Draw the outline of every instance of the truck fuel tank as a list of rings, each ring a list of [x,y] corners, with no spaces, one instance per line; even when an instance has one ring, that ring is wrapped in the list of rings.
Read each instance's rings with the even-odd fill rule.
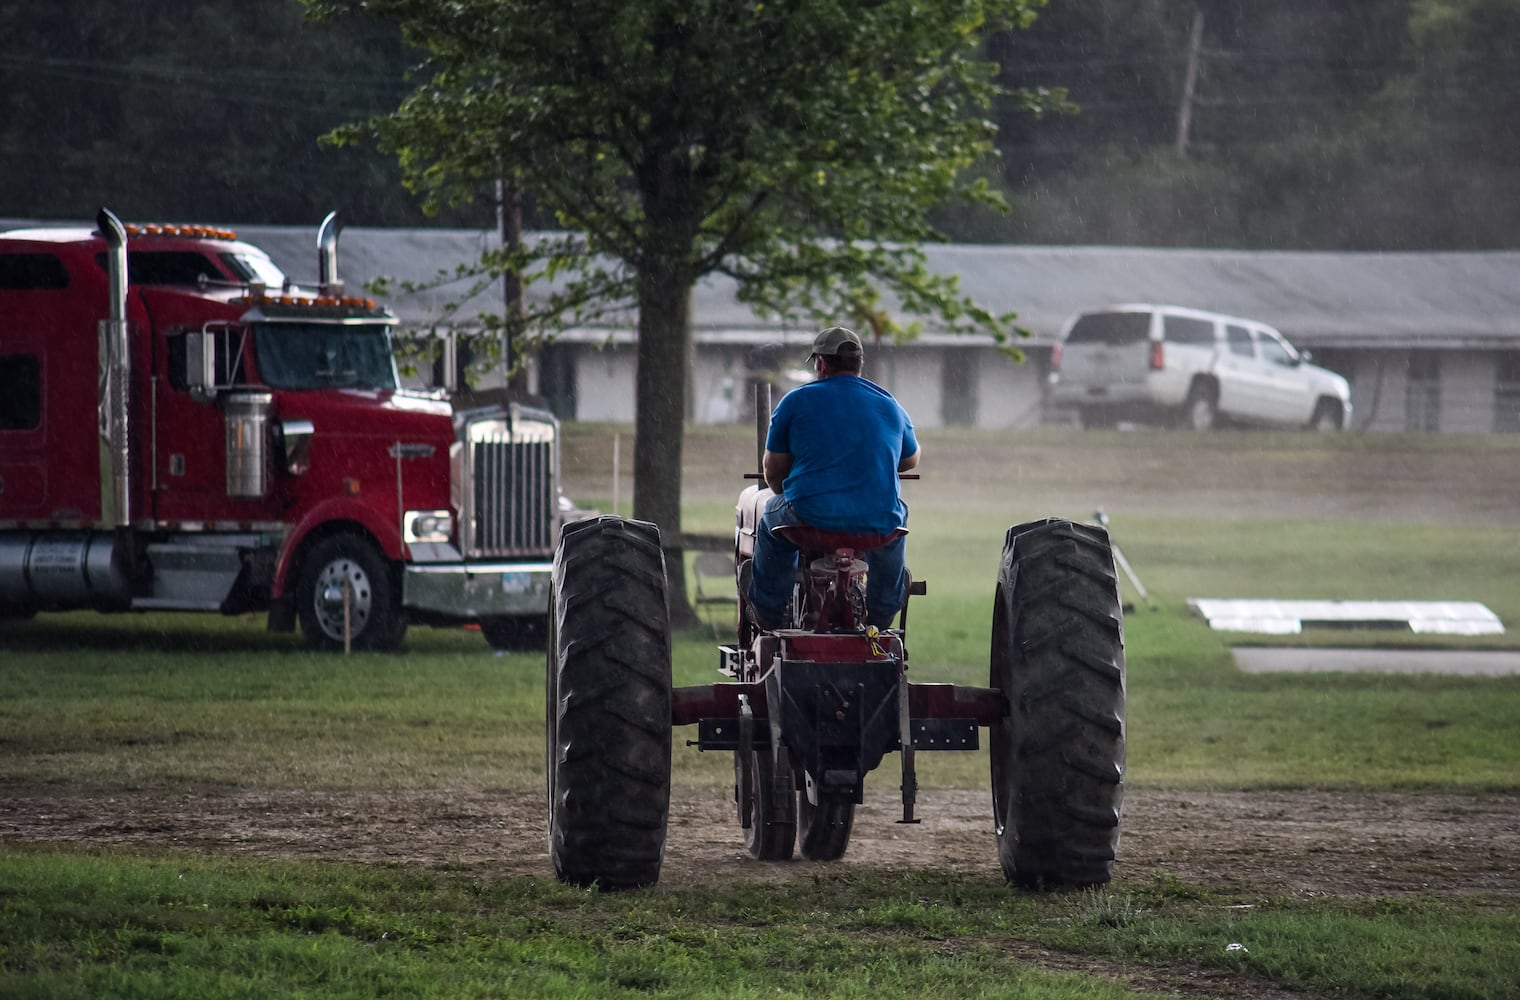
[[[31,610],[66,610],[77,609],[122,610],[131,605],[131,583],[124,554],[118,550],[115,535],[93,531],[89,533],[39,533],[0,536],[0,606]]]

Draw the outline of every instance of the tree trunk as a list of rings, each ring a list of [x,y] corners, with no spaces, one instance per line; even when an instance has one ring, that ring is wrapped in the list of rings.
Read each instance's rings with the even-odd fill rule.
[[[687,356],[690,339],[690,279],[675,277],[665,268],[645,267],[638,278],[639,302],[637,361],[633,517],[658,525],[665,556],[672,627],[685,628],[699,623],[686,595],[681,519],[682,463],[687,387]]]

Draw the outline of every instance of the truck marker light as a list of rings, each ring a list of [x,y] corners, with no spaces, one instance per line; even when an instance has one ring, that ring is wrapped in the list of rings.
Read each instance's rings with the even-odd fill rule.
[[[233,230],[203,225],[151,224],[141,224],[136,223],[123,226],[128,237],[155,236],[174,236],[233,241],[237,240],[237,233]]]
[[[361,490],[359,480],[347,476],[343,481],[343,491],[345,496],[358,496]]]

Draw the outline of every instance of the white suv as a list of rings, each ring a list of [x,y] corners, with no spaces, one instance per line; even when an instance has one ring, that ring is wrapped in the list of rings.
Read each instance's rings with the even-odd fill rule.
[[[1161,418],[1198,431],[1214,427],[1221,419],[1253,424],[1335,430],[1349,426],[1351,411],[1349,385],[1342,376],[1308,362],[1308,353],[1300,354],[1273,328],[1257,321],[1181,307],[1129,304],[1080,313],[1068,321],[1052,354],[1047,404],[1075,409],[1084,427],[1110,426],[1121,419]]]

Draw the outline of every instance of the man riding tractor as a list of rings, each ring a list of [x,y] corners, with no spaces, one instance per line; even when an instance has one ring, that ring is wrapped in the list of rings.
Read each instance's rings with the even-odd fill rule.
[[[837,325],[817,335],[808,359],[819,378],[784,395],[771,416],[762,463],[763,476],[772,493],[759,520],[746,595],[756,627],[768,630],[782,626],[793,589],[799,551],[791,525],[860,537],[878,544],[857,546],[867,566],[866,624],[884,630],[903,606],[908,590],[905,557],[907,506],[900,497],[897,476],[918,466],[920,450],[909,415],[888,391],[861,376],[863,349],[858,335]]]

